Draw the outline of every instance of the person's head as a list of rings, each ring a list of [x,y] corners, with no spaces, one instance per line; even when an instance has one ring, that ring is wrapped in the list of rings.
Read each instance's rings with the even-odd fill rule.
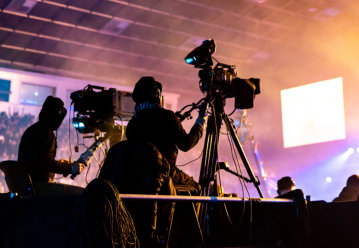
[[[295,189],[295,185],[294,181],[291,177],[287,176],[286,177],[282,177],[282,178],[278,180],[277,185],[277,191],[278,195],[281,195],[289,192]]]
[[[351,175],[347,180],[347,187],[355,188],[355,189],[359,190],[359,175],[355,174],[353,175]]]
[[[136,84],[133,91],[132,95],[133,101],[137,104],[144,102],[148,102],[149,103],[162,105],[162,85],[152,77],[147,76],[145,77],[141,77]]]
[[[59,98],[51,96],[48,96],[44,102],[41,110],[39,114],[39,121],[43,123],[45,123],[53,130],[57,130],[60,126],[62,122],[66,115],[67,111],[64,107],[64,105],[63,101]]]

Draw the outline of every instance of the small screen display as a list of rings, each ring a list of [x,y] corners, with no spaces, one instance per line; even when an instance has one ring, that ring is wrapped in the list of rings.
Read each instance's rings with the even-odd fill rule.
[[[135,106],[135,103],[132,98],[132,95],[128,93],[124,92],[122,92],[120,97],[121,97],[120,101],[121,105],[121,113],[129,114],[133,115]]]

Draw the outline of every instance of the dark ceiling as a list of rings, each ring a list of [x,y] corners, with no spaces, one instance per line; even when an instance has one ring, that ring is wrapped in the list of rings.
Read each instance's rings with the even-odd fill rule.
[[[279,57],[286,59],[292,55],[288,51],[297,50],[298,40],[308,29],[322,29],[344,14],[355,0],[175,0],[11,0],[0,0],[0,66],[29,70],[96,81],[101,81],[131,86],[141,75],[153,75],[168,86],[176,85],[176,91],[185,93],[188,86],[198,81],[196,77],[197,71],[184,62],[185,55],[205,39],[212,38],[217,42],[217,50],[214,56],[223,63],[234,64],[241,68],[255,67]],[[277,56],[280,51],[288,56]]]

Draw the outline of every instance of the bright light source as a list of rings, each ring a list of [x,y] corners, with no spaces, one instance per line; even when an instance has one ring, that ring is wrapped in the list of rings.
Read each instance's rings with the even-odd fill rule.
[[[351,147],[347,149],[347,153],[349,154],[353,154],[355,152],[354,148]]]
[[[357,153],[359,153],[359,147],[357,147],[356,150]]]
[[[40,95],[39,94],[37,91],[33,94],[36,96]]]
[[[332,182],[332,178],[328,176],[327,178],[326,176],[326,182],[328,183]]]
[[[185,59],[186,63],[190,64],[194,62],[195,58],[195,57],[191,58],[187,58]]]
[[[281,91],[282,116],[284,148],[323,142],[342,139],[346,138],[345,127],[343,93],[343,79],[340,77],[329,80],[318,82],[284,90]]]

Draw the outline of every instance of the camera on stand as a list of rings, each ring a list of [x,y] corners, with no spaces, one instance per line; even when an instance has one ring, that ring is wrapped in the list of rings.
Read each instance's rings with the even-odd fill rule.
[[[135,104],[129,92],[119,91],[113,88],[107,89],[103,87],[91,85],[87,85],[83,90],[76,91],[71,93],[70,97],[74,105],[74,111],[78,113],[72,120],[74,126],[77,131],[83,134],[88,133],[92,133],[98,130],[102,132],[106,132],[110,131],[114,128],[116,119],[121,120],[129,120],[133,115],[134,108]]]
[[[242,79],[237,77],[236,69],[236,65],[229,65],[218,62],[212,69],[213,63],[212,55],[215,51],[216,47],[215,41],[211,39],[203,41],[202,45],[201,45],[190,52],[185,58],[186,63],[193,65],[197,68],[202,68],[199,72],[200,82],[200,88],[203,93],[214,97],[217,95],[223,97],[224,99],[235,97],[235,109],[244,109],[253,108],[254,96],[260,93],[260,80],[256,78]]]
[[[244,79],[237,77],[236,66],[224,64],[219,62],[212,56],[216,49],[216,44],[213,39],[203,41],[201,45],[192,50],[185,58],[186,63],[193,65],[197,68],[201,69],[198,74],[200,79],[200,88],[205,97],[195,104],[185,106],[178,114],[181,120],[190,115],[191,111],[199,107],[202,101],[210,103],[211,112],[208,118],[206,132],[205,144],[204,144],[199,183],[202,188],[202,195],[210,195],[210,184],[212,181],[214,185],[218,185],[218,176],[217,172],[221,169],[221,162],[218,161],[220,130],[223,123],[224,123],[232,143],[237,150],[233,149],[234,153],[239,155],[250,179],[245,178],[241,175],[238,175],[238,179],[253,183],[257,190],[260,197],[264,197],[259,186],[260,182],[253,172],[243,149],[232,121],[225,112],[224,108],[227,98],[235,98],[235,109],[246,109],[253,108],[255,95],[260,94],[260,79],[254,78]],[[201,208],[201,225],[206,222],[206,207]],[[193,107],[183,114],[181,113],[185,108],[191,106]],[[213,59],[218,63],[213,68]],[[235,160],[235,164],[239,167],[239,161]]]

